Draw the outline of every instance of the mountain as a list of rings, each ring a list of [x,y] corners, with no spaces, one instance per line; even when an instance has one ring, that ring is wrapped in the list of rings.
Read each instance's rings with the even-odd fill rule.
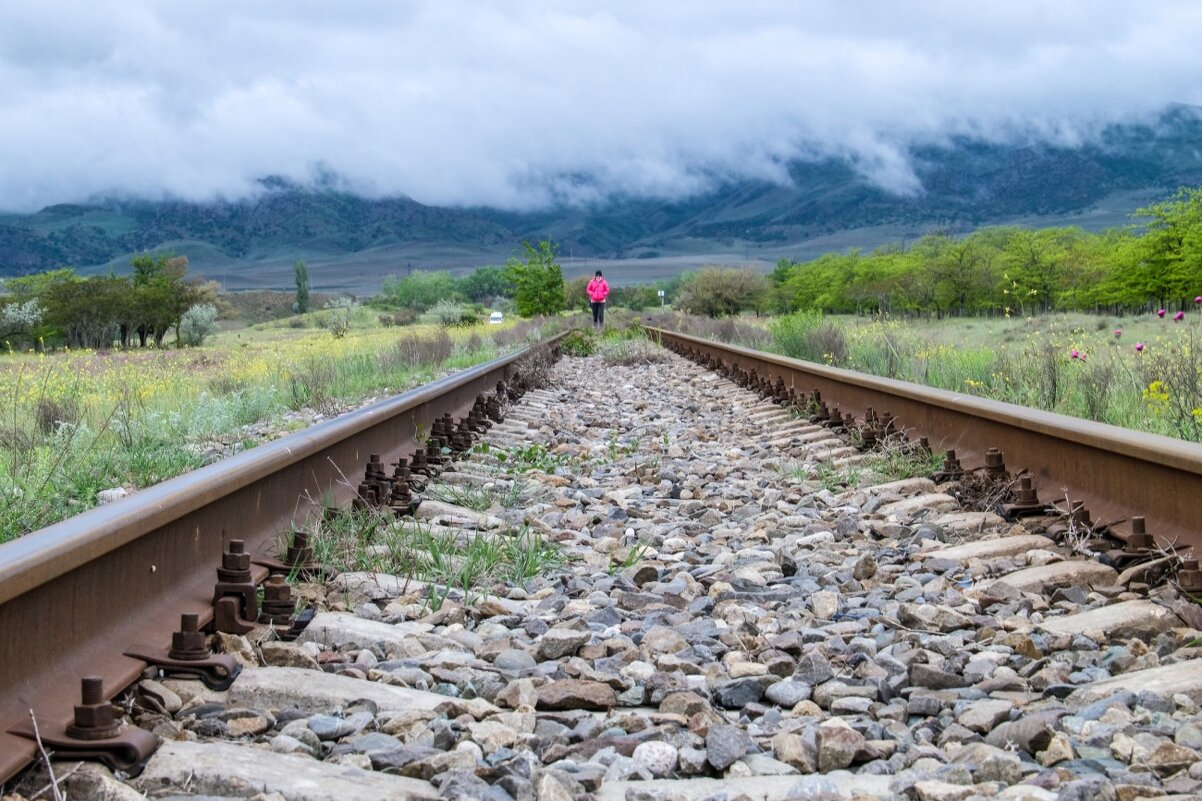
[[[910,147],[909,158],[922,190],[909,196],[890,193],[861,175],[850,162],[834,159],[790,162],[787,182],[715,180],[711,191],[683,199],[616,197],[593,207],[565,206],[532,212],[427,206],[409,198],[367,199],[325,186],[306,187],[268,178],[255,198],[205,203],[175,201],[113,200],[48,207],[34,214],[0,216],[0,275],[12,275],[72,265],[86,272],[125,268],[132,252],[165,248],[190,256],[193,267],[234,287],[289,287],[293,260],[308,259],[316,288],[376,287],[385,274],[415,267],[463,269],[504,260],[523,239],[553,238],[579,269],[579,259],[639,263],[638,276],[655,276],[708,260],[761,261],[913,237],[935,228],[961,232],[992,223],[1077,224],[1090,229],[1125,224],[1131,211],[1185,186],[1202,184],[1202,108],[1174,105],[1150,123],[1110,125],[1076,146],[1031,142],[995,142],[965,137]]]

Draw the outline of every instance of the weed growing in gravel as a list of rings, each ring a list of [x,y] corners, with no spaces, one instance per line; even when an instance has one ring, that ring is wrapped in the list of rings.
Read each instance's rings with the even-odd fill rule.
[[[397,519],[376,510],[326,512],[311,538],[316,560],[338,571],[362,571],[384,573],[437,585],[431,596],[431,605],[439,606],[449,588],[461,591],[469,600],[487,594],[488,589],[498,582],[517,583],[561,568],[565,561],[560,547],[529,527],[499,531],[448,530],[408,518]]]
[[[631,366],[666,362],[669,358],[667,352],[659,345],[645,338],[604,339],[598,348],[598,352],[605,364],[615,366]]]
[[[847,488],[853,488],[858,486],[863,474],[863,468],[857,465],[846,465],[840,468],[834,465],[833,461],[822,461],[817,464],[813,473],[813,478],[818,481],[821,487],[831,492],[837,492]]]
[[[475,485],[457,485],[439,484],[427,490],[427,498],[453,505],[478,511],[484,511],[495,506],[506,508],[515,508],[526,485],[524,480],[520,476],[508,482],[509,486],[498,486],[486,487]]]
[[[528,446],[516,448],[506,451],[496,448],[489,449],[499,461],[505,464],[508,470],[516,472],[524,472],[536,470],[546,473],[552,473],[566,461],[561,455],[551,453],[546,446],[540,443],[534,443]]]
[[[619,551],[611,552],[607,573],[612,576],[637,564],[642,560],[650,548],[650,543],[640,542],[626,550],[623,558],[618,558]]]
[[[890,480],[901,480],[916,477],[927,477],[939,470],[942,465],[942,457],[905,440],[899,438],[883,440],[871,454],[866,464],[869,470]]]

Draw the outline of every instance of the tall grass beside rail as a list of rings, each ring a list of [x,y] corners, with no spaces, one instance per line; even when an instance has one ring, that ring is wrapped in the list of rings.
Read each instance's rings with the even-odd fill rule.
[[[802,312],[770,320],[712,320],[681,315],[650,315],[649,324],[806,360],[1193,441],[1202,441],[1202,311],[1193,311],[1177,322],[1169,315],[1146,314],[1118,319],[1079,314],[1060,314],[1026,318],[964,318],[933,322],[917,322],[878,317],[824,316],[816,312]]]
[[[371,397],[397,393],[432,380],[440,370],[466,368],[536,339],[551,326],[544,320],[495,330],[483,326],[449,332],[439,328],[354,331],[338,340],[325,331],[290,332],[282,339],[220,340],[220,344],[193,349],[127,352],[11,353],[0,357],[0,543],[95,506],[99,491],[114,488],[139,489],[196,468],[233,447],[247,447],[309,424],[313,410],[327,416],[347,409]]]

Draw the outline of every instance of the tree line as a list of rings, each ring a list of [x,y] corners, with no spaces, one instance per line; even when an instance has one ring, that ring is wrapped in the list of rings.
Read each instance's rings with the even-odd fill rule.
[[[884,312],[934,315],[1021,314],[1057,310],[1101,311],[1119,313],[1154,308],[1193,308],[1194,298],[1202,294],[1202,189],[1184,188],[1171,198],[1134,212],[1144,223],[1129,228],[1090,233],[1074,227],[1035,229],[1016,227],[985,228],[960,238],[939,232],[924,236],[908,247],[892,243],[866,253],[858,250],[825,254],[808,261],[781,260],[771,275],[771,282],[751,304],[784,311],[807,309],[846,313]]]
[[[522,317],[588,309],[585,287],[592,275],[580,276],[565,282],[556,247],[549,240],[535,244],[523,243],[523,253],[510,259],[506,265],[481,267],[458,279],[448,271],[414,271],[404,276],[391,276],[385,279],[381,292],[372,302],[379,307],[411,310],[415,313],[425,312],[448,302],[514,309]],[[666,288],[670,293],[679,281],[661,283],[612,287],[608,302],[612,306],[638,310],[661,305],[659,291]]]
[[[217,287],[187,274],[187,257],[145,253],[131,258],[132,274],[84,277],[69,268],[8,279],[3,283],[7,294],[0,301],[0,339],[11,344],[41,341],[44,345],[90,348],[161,346],[168,333],[174,332],[177,345],[189,330],[188,310],[197,309],[193,316],[210,320],[215,313],[211,306]]]

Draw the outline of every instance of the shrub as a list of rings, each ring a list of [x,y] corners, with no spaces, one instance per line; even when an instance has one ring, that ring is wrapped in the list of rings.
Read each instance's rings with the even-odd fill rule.
[[[789,357],[814,361],[819,360],[814,352],[810,342],[810,336],[823,322],[823,314],[819,311],[802,311],[780,318],[768,326],[772,336],[774,349]]]
[[[380,354],[379,358],[382,369],[414,368],[422,366],[437,366],[450,357],[455,349],[449,334],[441,330],[435,334],[425,337],[413,334],[407,335],[398,339],[392,348]]]
[[[597,342],[595,336],[590,332],[579,330],[574,330],[561,341],[562,352],[567,355],[579,357],[586,357],[592,355],[597,350]]]
[[[185,345],[198,346],[202,344],[207,337],[219,329],[217,318],[218,312],[215,306],[211,304],[205,303],[192,306],[181,316],[179,329],[181,340]]]
[[[346,336],[350,329],[353,310],[357,305],[352,297],[340,296],[329,301],[326,305],[326,312],[321,321],[322,327],[328,329],[337,340]]]
[[[448,299],[443,299],[438,302],[432,307],[430,311],[436,318],[441,326],[446,327],[458,325],[463,315],[463,308],[460,304]]]
[[[675,305],[686,312],[713,317],[733,316],[745,311],[761,311],[767,306],[771,285],[768,278],[754,269],[716,268],[703,269],[685,280],[676,298]]]

